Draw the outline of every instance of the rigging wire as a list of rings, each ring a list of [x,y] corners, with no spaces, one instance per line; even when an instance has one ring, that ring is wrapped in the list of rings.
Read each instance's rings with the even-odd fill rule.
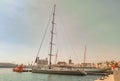
[[[61,30],[61,35],[64,43],[66,43],[64,35],[64,33],[61,27],[59,27],[59,30]],[[64,48],[67,49],[66,45],[64,45]],[[61,40],[57,42],[63,41]],[[58,39],[58,38],[57,37],[57,39]],[[60,45],[59,46],[60,48]]]
[[[73,49],[72,44],[69,36],[67,32],[66,34],[68,39],[70,44],[69,44],[72,50],[76,57],[78,57],[76,53],[74,47]],[[62,19],[61,15],[60,16],[62,26],[63,24],[63,28],[64,28],[65,27],[63,22]],[[63,29],[64,30],[63,32],[64,32],[66,31]],[[64,36],[64,35],[63,34],[63,36]],[[78,61],[78,58],[77,59]]]
[[[54,41],[56,46],[56,50],[55,57],[55,65],[57,61],[58,51],[58,37],[57,28],[57,24],[55,22],[55,36],[56,40]]]
[[[45,33],[44,33],[39,47],[36,57],[34,64],[35,62],[36,64],[37,58],[38,57],[41,50],[41,48],[43,44],[47,31],[49,27],[51,16],[52,18],[52,13],[51,13],[49,18],[48,21],[47,25],[45,29]],[[52,2],[51,0],[51,5],[55,4],[55,0],[53,0]],[[51,11],[53,11],[53,9],[54,8],[49,8],[52,9]]]
[[[47,31],[49,27],[51,16],[52,18],[52,13],[51,13],[49,18],[48,21],[47,25],[45,29],[45,33],[43,35],[39,48],[37,53],[36,58],[38,57],[41,50],[42,45],[44,41]],[[53,10],[52,9],[52,11],[53,11]]]

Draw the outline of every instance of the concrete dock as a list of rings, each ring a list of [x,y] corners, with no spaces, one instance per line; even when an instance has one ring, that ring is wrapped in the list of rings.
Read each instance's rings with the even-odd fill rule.
[[[120,81],[120,70],[118,71],[114,71],[113,74],[103,77],[100,77],[102,78],[94,81]]]

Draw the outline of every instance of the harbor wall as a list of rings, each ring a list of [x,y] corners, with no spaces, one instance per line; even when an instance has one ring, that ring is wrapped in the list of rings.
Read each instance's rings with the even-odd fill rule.
[[[116,71],[113,72],[114,76],[114,81],[120,81],[120,70]]]

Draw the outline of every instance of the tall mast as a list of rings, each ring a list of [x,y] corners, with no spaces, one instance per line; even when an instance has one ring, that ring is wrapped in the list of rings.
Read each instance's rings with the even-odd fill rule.
[[[55,65],[57,63],[58,51],[57,49],[57,52],[55,56]]]
[[[52,65],[51,61],[52,55],[53,43],[53,37],[54,31],[54,27],[55,21],[54,23],[55,17],[55,11],[56,5],[54,5],[53,15],[52,24],[51,37],[50,48],[49,61],[49,69],[51,69],[51,65]]]
[[[84,53],[84,64],[85,66],[86,56],[86,46],[85,44]]]

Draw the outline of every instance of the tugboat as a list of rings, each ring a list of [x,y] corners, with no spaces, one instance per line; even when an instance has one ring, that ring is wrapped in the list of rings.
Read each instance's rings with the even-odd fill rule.
[[[39,64],[38,64],[34,67],[32,69],[33,74],[34,73],[38,73],[51,74],[67,75],[86,75],[87,74],[84,70],[78,69],[76,69],[72,67],[68,68],[70,67],[63,67],[65,68],[57,67],[53,66],[51,62],[51,57],[53,56],[52,52],[53,46],[53,38],[54,34],[53,36],[54,32],[54,28],[55,22],[54,23],[55,17],[55,11],[56,5],[54,5],[53,15],[51,16],[53,16],[52,19],[52,25],[51,36],[50,47],[49,60],[49,65],[44,66],[46,65],[43,66]],[[39,51],[36,58],[35,64],[36,62],[37,64],[38,59],[36,59],[40,57],[38,57]],[[40,47],[41,49],[41,46]]]
[[[17,67],[13,68],[13,72],[23,72],[24,70],[23,64],[19,65]]]
[[[13,72],[31,72],[31,69],[26,69],[23,64],[19,65],[17,67],[13,68]]]

